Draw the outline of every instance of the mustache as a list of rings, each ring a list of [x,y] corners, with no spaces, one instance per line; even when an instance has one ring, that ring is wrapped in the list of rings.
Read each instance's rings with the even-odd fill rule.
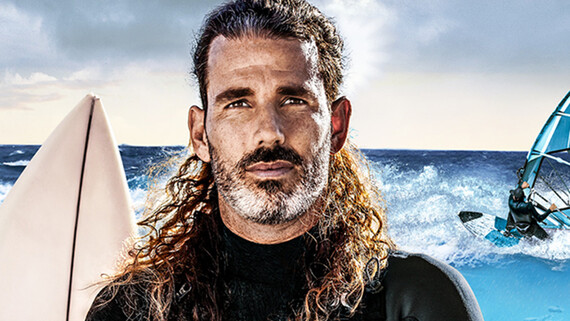
[[[303,165],[303,158],[296,152],[293,149],[278,145],[272,148],[262,147],[257,149],[252,152],[245,155],[237,164],[239,169],[245,169],[246,167],[259,162],[271,162],[280,160],[287,161],[295,165]]]

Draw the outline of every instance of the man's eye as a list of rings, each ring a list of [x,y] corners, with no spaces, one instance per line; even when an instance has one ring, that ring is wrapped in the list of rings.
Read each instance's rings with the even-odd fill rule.
[[[249,107],[248,103],[247,102],[243,100],[241,100],[233,102],[229,104],[224,108],[236,108],[245,107]]]
[[[306,101],[303,100],[298,98],[287,98],[283,103],[283,105],[302,105],[306,104]]]

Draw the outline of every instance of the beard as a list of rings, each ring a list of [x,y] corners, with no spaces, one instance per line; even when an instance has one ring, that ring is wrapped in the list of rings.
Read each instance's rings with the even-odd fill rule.
[[[279,145],[272,148],[261,147],[246,155],[235,164],[230,164],[221,158],[216,149],[210,145],[210,151],[213,174],[219,193],[233,210],[243,218],[257,223],[271,225],[284,223],[294,220],[308,211],[322,194],[326,186],[328,179],[330,152],[326,140],[318,150],[305,159],[292,149]],[[290,162],[299,175],[297,179],[289,178],[290,183],[272,179],[256,181],[246,178],[246,167],[259,162],[271,162],[281,160]]]

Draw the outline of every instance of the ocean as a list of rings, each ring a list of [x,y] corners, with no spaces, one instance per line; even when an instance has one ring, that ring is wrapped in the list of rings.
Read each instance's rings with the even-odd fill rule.
[[[526,152],[472,151],[375,150],[362,150],[370,161],[386,204],[390,234],[401,249],[412,252],[422,252],[448,263],[460,271],[470,284],[480,304],[485,320],[490,321],[514,320],[519,321],[549,321],[570,320],[570,231],[557,231],[551,241],[543,243],[522,242],[512,248],[499,248],[485,240],[476,238],[463,227],[457,215],[460,210],[477,211],[507,217],[507,198],[517,179],[515,172],[525,162]],[[136,212],[140,215],[149,185],[147,170],[152,164],[167,159],[174,153],[181,151],[183,147],[145,147],[121,145],[120,149],[131,195]],[[0,203],[40,146],[21,145],[0,145]]]

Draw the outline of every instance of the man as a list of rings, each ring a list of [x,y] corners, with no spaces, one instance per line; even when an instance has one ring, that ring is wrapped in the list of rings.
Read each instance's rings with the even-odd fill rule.
[[[549,238],[549,236],[545,230],[537,224],[541,222],[553,212],[557,209],[556,204],[551,204],[550,208],[541,215],[537,212],[534,206],[530,203],[525,201],[524,189],[530,187],[527,182],[523,182],[520,186],[515,189],[510,191],[509,201],[508,199],[509,212],[507,220],[507,232],[511,232],[514,227],[515,229],[523,235],[529,237],[535,236],[541,240],[545,240]]]
[[[364,162],[350,144],[345,144],[352,105],[347,98],[338,96],[342,79],[342,41],[332,23],[314,7],[303,0],[239,0],[222,6],[207,16],[194,53],[195,74],[198,80],[203,108],[192,106],[188,121],[193,152],[167,186],[167,201],[140,223],[150,228],[150,233],[132,250],[124,268],[99,295],[89,313],[88,320],[447,320],[482,320],[480,310],[469,286],[457,271],[428,257],[397,252],[386,231],[386,220],[380,197]]]

